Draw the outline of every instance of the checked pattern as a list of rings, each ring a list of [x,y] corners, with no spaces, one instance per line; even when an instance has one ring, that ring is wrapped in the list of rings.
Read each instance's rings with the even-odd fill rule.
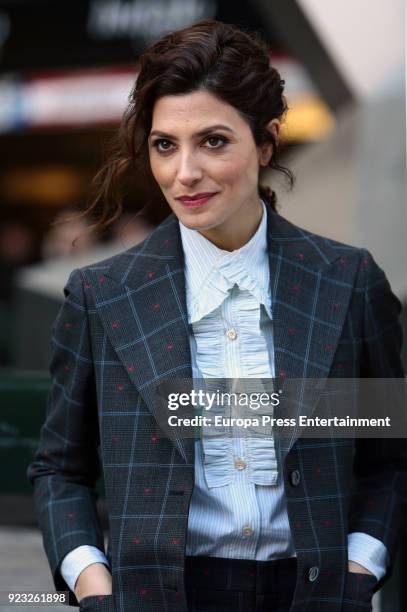
[[[184,584],[184,555],[189,503],[194,481],[194,439],[165,438],[157,424],[158,413],[154,398],[156,384],[169,378],[192,378],[185,294],[184,265],[178,221],[173,213],[140,244],[110,259],[73,271],[65,287],[65,299],[52,329],[51,389],[39,446],[26,474],[33,486],[37,515],[56,589],[69,590],[58,569],[62,559],[70,550],[85,543],[105,551],[113,570],[113,596],[84,598],[80,608],[94,610],[187,612]],[[398,317],[401,308],[384,275],[368,251],[341,244],[300,229],[267,207],[268,243],[272,293],[276,374],[278,378],[403,378],[400,359],[401,333]],[[315,611],[340,612],[344,600],[349,612],[368,608],[356,602],[347,575],[347,533],[361,531],[381,540],[389,550],[391,565],[384,581],[390,576],[405,508],[407,443],[403,440],[304,439],[294,437],[283,440],[284,475],[288,514],[298,558],[297,584],[291,612]],[[94,484],[103,473],[109,513],[109,540],[106,552],[96,507]],[[321,399],[317,393],[308,398],[305,386],[298,393],[310,414]],[[71,604],[78,604],[70,592]]]

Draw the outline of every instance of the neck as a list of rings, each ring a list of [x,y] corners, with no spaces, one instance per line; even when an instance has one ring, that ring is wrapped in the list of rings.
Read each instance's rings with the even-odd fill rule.
[[[256,232],[261,222],[263,211],[263,207],[259,199],[256,207],[250,206],[250,214],[246,215],[236,215],[235,224],[232,219],[225,228],[225,224],[199,232],[207,239],[220,249],[228,251],[233,251],[238,249],[245,245],[252,237]]]

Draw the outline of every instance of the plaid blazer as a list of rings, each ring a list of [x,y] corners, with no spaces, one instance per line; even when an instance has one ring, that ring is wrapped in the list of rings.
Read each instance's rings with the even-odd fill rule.
[[[81,609],[94,610],[187,612],[184,582],[185,546],[189,503],[194,482],[194,440],[160,435],[155,412],[154,391],[157,383],[168,378],[190,378],[192,374],[185,292],[183,253],[177,218],[171,213],[141,244],[104,261],[73,271],[64,289],[65,299],[52,329],[53,354],[50,367],[52,383],[38,450],[26,474],[33,485],[37,515],[56,590],[69,590],[58,569],[64,556],[78,545],[94,545],[106,553],[112,568],[113,594],[105,597],[90,596],[81,600]],[[276,375],[281,378],[374,377],[403,377],[400,353],[402,339],[398,317],[401,304],[392,293],[385,275],[368,252],[312,234],[290,223],[268,207],[268,244],[273,304]],[[406,444],[404,440],[354,439],[297,439],[287,440],[282,452],[287,508],[298,560],[297,582],[291,612],[315,611],[338,612],[346,600],[352,606],[351,579],[347,577],[347,534],[358,530],[383,541],[390,554],[390,570],[369,595],[388,579],[394,560],[406,495]],[[95,482],[103,471],[109,520],[109,538],[106,552],[96,505]],[[70,592],[70,605],[78,605],[75,596]]]

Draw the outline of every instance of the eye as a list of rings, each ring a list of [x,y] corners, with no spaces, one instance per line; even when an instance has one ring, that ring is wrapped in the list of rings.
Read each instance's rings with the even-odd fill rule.
[[[167,152],[171,150],[172,145],[171,141],[170,141],[166,139],[157,139],[151,144],[155,148],[160,152]]]
[[[214,149],[218,149],[222,147],[229,142],[227,138],[223,136],[217,135],[213,135],[208,137],[207,137],[205,142],[208,143],[209,147],[210,148]]]

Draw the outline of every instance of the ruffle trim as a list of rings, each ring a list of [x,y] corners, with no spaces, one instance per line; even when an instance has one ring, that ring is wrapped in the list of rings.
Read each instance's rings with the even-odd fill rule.
[[[190,295],[188,310],[190,323],[194,323],[205,317],[220,306],[228,296],[230,291],[236,283],[241,291],[247,290],[250,294],[256,298],[258,304],[263,304],[270,318],[272,318],[271,310],[269,305],[270,301],[268,292],[264,293],[258,282],[249,274],[245,268],[243,258],[238,255],[232,258],[225,257],[213,268],[201,287],[199,295],[194,298]]]
[[[238,332],[240,340],[245,348],[241,353],[242,364],[242,378],[254,378],[252,389],[248,380],[245,384],[245,392],[263,392],[272,393],[273,389],[271,375],[270,358],[266,341],[260,330],[260,309],[255,297],[246,290],[236,295],[236,310],[238,318]],[[215,378],[228,378],[224,368],[225,358],[224,354],[225,344],[223,337],[225,332],[219,312],[215,310],[211,312],[202,319],[193,324],[194,336],[196,344],[196,362],[200,364],[198,372],[200,377],[206,379]],[[230,429],[216,427],[216,437],[212,431],[202,429],[202,441],[205,479],[209,488],[230,484],[235,477],[233,440]],[[250,437],[250,430],[248,428],[246,440],[248,471],[248,480],[259,485],[276,485],[278,476],[277,462],[273,436],[270,429],[270,438],[265,435]],[[211,413],[224,414],[223,407],[212,406]],[[260,408],[261,414],[272,413],[272,406]],[[265,379],[260,390],[258,379]],[[254,409],[251,416],[257,415]],[[211,386],[209,379],[206,385]]]

